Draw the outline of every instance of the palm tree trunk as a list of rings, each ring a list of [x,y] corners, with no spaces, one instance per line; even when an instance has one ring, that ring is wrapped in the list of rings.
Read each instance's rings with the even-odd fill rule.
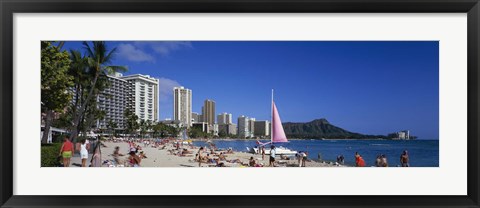
[[[75,141],[78,136],[79,130],[78,132],[78,128],[74,128],[77,127],[79,125],[80,121],[83,116],[82,116],[86,109],[88,103],[93,95],[94,89],[99,76],[99,70],[97,70],[97,72],[93,81],[91,88],[87,97],[85,101],[82,105],[78,112],[75,115],[73,126],[74,126],[72,133],[71,131],[70,139],[71,141]]]
[[[48,141],[48,136],[50,132],[50,129],[53,118],[53,111],[51,110],[47,110],[46,115],[45,121],[45,125],[43,134],[41,142],[42,144],[46,144]]]

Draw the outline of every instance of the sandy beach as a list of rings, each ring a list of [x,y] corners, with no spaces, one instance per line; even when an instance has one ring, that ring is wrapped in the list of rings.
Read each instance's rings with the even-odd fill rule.
[[[135,144],[138,145],[142,148],[137,152],[143,151],[146,157],[141,160],[140,167],[199,167],[199,162],[195,161],[195,155],[199,151],[199,147],[184,145],[179,148],[182,149],[187,149],[188,153],[183,156],[175,155],[178,151],[172,142],[158,147],[146,146],[142,143],[138,142]],[[207,148],[209,150],[203,151],[202,156],[209,154],[212,159],[219,157],[211,155],[218,155],[221,153],[226,156],[224,160],[218,162],[224,163],[225,167],[248,167],[249,160],[252,156],[255,159],[256,163],[266,167],[269,165],[269,157],[267,154],[263,160],[261,155],[243,152],[239,152],[227,153],[227,151],[216,151],[212,154],[211,150]],[[114,160],[113,153],[117,145],[120,149],[119,153],[123,155],[119,157],[121,164],[128,160],[129,146],[128,142],[119,142],[105,141],[101,149],[102,161]],[[280,160],[280,156],[276,156],[276,167],[298,167],[298,160],[293,156],[288,160]],[[338,165],[308,160],[306,162],[306,167],[339,167]],[[77,153],[72,159],[72,167],[77,167],[81,162],[79,155]],[[200,167],[216,167],[216,163],[200,163]],[[89,164],[92,157],[91,153],[87,163]],[[103,167],[108,167],[110,164],[104,164]]]

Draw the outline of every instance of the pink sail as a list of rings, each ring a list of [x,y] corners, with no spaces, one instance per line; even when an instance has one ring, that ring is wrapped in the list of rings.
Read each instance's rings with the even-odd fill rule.
[[[276,107],[275,103],[272,100],[272,143],[283,142],[288,142],[287,138],[284,131],[281,120]]]

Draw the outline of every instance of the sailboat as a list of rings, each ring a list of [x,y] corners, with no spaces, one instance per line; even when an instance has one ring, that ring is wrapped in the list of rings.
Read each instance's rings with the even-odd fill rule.
[[[288,141],[284,130],[282,124],[278,111],[273,99],[273,90],[272,88],[272,92],[271,123],[271,141],[266,143],[262,143],[258,141],[257,142],[258,146],[260,147],[251,148],[247,148],[247,151],[252,153],[257,154],[261,153],[261,147],[270,144],[274,145],[276,143],[287,143]],[[297,152],[284,147],[279,146],[281,147],[276,147],[276,154],[279,155],[293,155],[297,154]],[[265,148],[265,154],[270,154],[270,148]]]

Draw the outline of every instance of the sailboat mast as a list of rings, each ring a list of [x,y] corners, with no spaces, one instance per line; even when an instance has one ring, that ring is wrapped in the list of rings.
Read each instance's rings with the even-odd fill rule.
[[[273,97],[274,91],[272,88],[271,105],[271,124],[270,122],[271,127],[270,132],[271,138],[271,142],[273,145],[273,104],[274,106],[273,101]]]

